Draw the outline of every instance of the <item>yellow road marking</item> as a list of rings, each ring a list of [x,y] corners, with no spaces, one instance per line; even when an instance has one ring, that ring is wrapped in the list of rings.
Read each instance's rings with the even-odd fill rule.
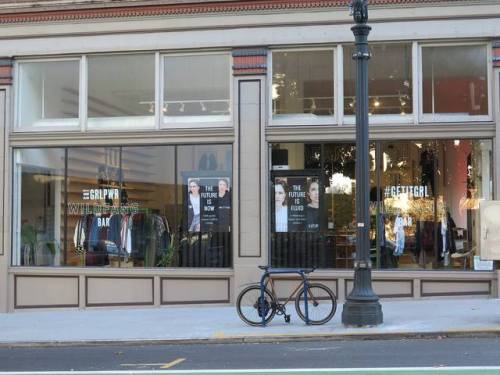
[[[174,360],[161,366],[162,369],[165,369],[170,368],[180,363],[181,363],[187,359],[184,358],[178,358]]]

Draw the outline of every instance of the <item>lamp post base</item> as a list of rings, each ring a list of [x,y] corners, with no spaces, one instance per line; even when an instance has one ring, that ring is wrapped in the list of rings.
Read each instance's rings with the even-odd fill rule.
[[[361,262],[355,265],[354,283],[352,292],[347,297],[343,307],[342,316],[342,323],[347,326],[375,326],[383,323],[383,314],[381,305],[378,297],[373,291],[371,283],[371,270],[366,264]]]
[[[359,301],[347,300],[343,307],[342,318],[342,323],[346,326],[375,326],[381,324],[383,321],[383,316],[381,304],[377,301]]]

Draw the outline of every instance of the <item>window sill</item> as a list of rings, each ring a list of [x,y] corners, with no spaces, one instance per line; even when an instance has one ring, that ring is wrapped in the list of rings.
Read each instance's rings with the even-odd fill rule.
[[[115,130],[125,130],[148,129],[155,129],[154,116],[127,116],[125,117],[110,117],[88,118],[87,125],[87,129],[92,131],[101,130],[105,131],[110,129]]]
[[[64,131],[80,131],[80,124],[78,119],[48,119],[44,120],[39,120],[28,126],[22,126],[18,125],[12,130],[15,132],[41,132]]]
[[[412,113],[407,115],[375,115],[369,116],[369,124],[372,125],[399,124],[414,124],[414,117]],[[355,116],[350,115],[344,117],[343,125],[355,125],[356,120]]]
[[[432,123],[436,122],[440,123],[449,122],[453,123],[470,122],[490,122],[493,120],[491,116],[487,115],[482,115],[472,116],[464,114],[455,115],[453,114],[439,114],[435,115],[429,114],[420,114],[420,123]]]
[[[164,116],[161,125],[161,129],[173,129],[178,128],[182,129],[189,128],[208,128],[229,127],[233,127],[231,116]]]
[[[294,126],[305,125],[325,125],[323,126],[332,125],[337,125],[337,121],[335,116],[321,116],[306,114],[291,114],[287,115],[273,115],[269,122],[269,126],[285,126],[290,125]]]

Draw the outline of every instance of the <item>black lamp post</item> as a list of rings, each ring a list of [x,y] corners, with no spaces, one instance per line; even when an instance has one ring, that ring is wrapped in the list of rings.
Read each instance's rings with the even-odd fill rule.
[[[352,57],[356,62],[356,219],[357,225],[356,248],[356,255],[354,265],[354,284],[352,292],[347,296],[342,313],[342,324],[352,326],[371,326],[381,324],[383,320],[383,314],[379,299],[372,289],[371,270],[369,234],[370,227],[369,196],[370,183],[369,176],[368,98],[368,61],[370,54],[368,47],[367,38],[371,28],[367,24],[368,17],[367,0],[353,0],[351,4],[352,12],[356,25],[351,28],[355,37],[355,52]]]

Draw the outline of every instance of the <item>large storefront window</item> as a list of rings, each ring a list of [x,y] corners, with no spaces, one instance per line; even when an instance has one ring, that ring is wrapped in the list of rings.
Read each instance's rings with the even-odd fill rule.
[[[375,44],[370,46],[371,58],[369,61],[369,113],[372,115],[399,115],[403,116],[413,113],[412,78],[412,53],[411,44]],[[355,50],[353,46],[349,45],[344,47],[344,115],[355,115],[355,93],[356,65],[352,57]]]
[[[232,147],[227,145],[199,146],[97,147],[93,148],[39,149],[19,149],[15,151],[14,182],[15,195],[14,210],[14,238],[13,265],[34,266],[99,266],[127,268],[140,267],[231,267],[232,225]]]
[[[488,140],[444,140],[415,142],[405,141],[377,142],[370,146],[370,162],[371,260],[376,268],[425,269],[472,269],[474,256],[479,254],[479,200],[492,198],[492,142]],[[272,200],[270,217],[272,225],[271,260],[273,265],[283,267],[312,266],[326,268],[352,268],[355,254],[356,235],[355,224],[355,144],[273,144],[272,155],[273,165],[271,173]]]
[[[313,119],[319,116],[332,116],[334,112],[334,101],[333,56],[333,50],[315,50],[313,51],[288,51],[272,53],[272,110],[273,118],[303,117]]]
[[[488,76],[487,49],[486,45],[458,45],[456,46],[436,46],[422,47],[422,93],[423,115],[470,116],[488,116]]]

